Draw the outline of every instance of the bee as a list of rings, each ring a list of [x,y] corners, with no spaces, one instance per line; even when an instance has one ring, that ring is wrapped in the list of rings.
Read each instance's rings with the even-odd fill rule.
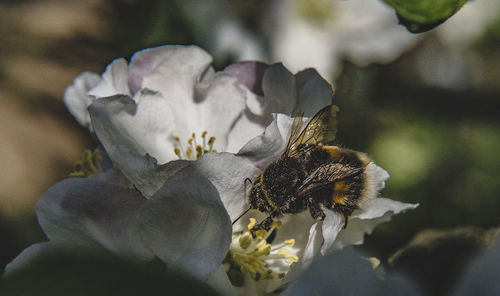
[[[345,217],[344,228],[346,227],[348,218],[354,210],[358,209],[365,196],[372,195],[373,189],[369,184],[366,169],[371,160],[366,154],[332,145],[336,135],[336,114],[339,110],[337,106],[331,105],[320,110],[302,130],[303,120],[302,116],[296,116],[292,124],[292,130],[284,153],[276,160],[267,166],[253,182],[249,195],[250,209],[256,209],[270,215],[253,229],[267,229],[271,226],[273,219],[288,214],[294,214],[308,210],[313,218],[322,221],[325,217],[322,207],[338,212]]]

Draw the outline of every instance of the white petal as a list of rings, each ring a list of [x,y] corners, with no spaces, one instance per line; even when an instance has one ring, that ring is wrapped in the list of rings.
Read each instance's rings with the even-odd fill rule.
[[[203,280],[207,279],[210,274],[220,265],[228,250],[231,239],[231,223],[226,211],[219,198],[217,190],[206,179],[198,178],[178,179],[166,183],[140,211],[141,223],[139,229],[145,244],[163,261],[167,264],[167,268],[182,269]]]
[[[262,170],[267,167],[270,163],[278,158],[284,152],[291,131],[291,127],[293,119],[283,114],[274,114],[274,119],[266,129],[263,134],[249,141],[237,154],[244,157],[255,163],[253,164]]]
[[[377,198],[370,201],[363,209],[357,210],[349,217],[348,225],[347,228],[340,232],[333,246],[333,249],[340,249],[349,245],[358,245],[363,243],[365,234],[371,234],[374,229],[378,224],[389,221],[394,214],[398,214],[404,211],[418,207],[418,204],[410,204],[384,198]]]
[[[93,88],[101,82],[101,77],[95,73],[83,72],[75,78],[74,83],[66,88],[63,96],[65,105],[71,113],[81,125],[86,126],[90,125],[90,118],[87,110],[88,106],[93,102],[93,98],[87,94],[89,90]]]
[[[135,101],[128,96],[120,95],[96,100],[89,108],[89,112],[92,118],[92,122],[97,135],[104,146],[110,157],[116,164],[119,159],[119,153],[128,152],[137,155],[143,156],[148,153],[162,163],[172,160],[178,159],[174,152],[174,147],[170,140],[172,131],[175,127],[172,121],[172,112],[160,94],[145,90],[143,90],[136,94]]]
[[[81,178],[70,178],[58,183],[47,190],[37,204],[37,216],[40,224],[47,236],[54,244],[66,247],[98,250],[103,248],[121,256],[136,260],[146,261],[152,259],[152,254],[146,250],[138,239],[135,227],[137,223],[137,211],[147,200],[137,192],[102,180],[100,174],[85,179]]]
[[[337,238],[337,236],[342,229],[344,225],[345,221],[344,216],[334,211],[327,209],[322,206],[322,209],[325,214],[325,218],[323,222],[322,228],[322,232],[324,240],[323,246],[321,248],[321,254],[324,255],[328,252],[331,246],[333,245]]]
[[[131,95],[128,85],[128,68],[127,61],[122,58],[118,58],[120,59],[115,59],[112,63],[108,65],[105,71],[102,76],[102,80],[96,87],[89,91],[89,95],[99,98],[113,96],[119,94],[127,95]]]
[[[131,63],[131,85],[138,85],[138,76],[142,76],[141,87],[150,89],[161,93],[172,110],[170,121],[176,123],[175,130],[175,135],[181,139],[181,143],[185,143],[193,132],[200,134],[206,130],[209,136],[215,136],[217,139],[213,147],[220,151],[226,151],[227,135],[230,129],[245,107],[245,91],[236,84],[236,78],[224,73],[215,73],[210,66],[212,59],[205,51],[195,46],[164,46],[143,51],[136,54]]]
[[[228,153],[211,153],[203,155],[199,160],[191,162],[189,166],[177,172],[172,178],[172,180],[180,179],[188,177],[199,177],[206,178],[215,186],[226,209],[232,222],[248,208],[245,193],[245,179],[249,177],[252,181],[260,171],[247,159]],[[250,188],[247,185],[247,190]]]
[[[167,94],[171,93],[173,98],[177,97],[177,101],[190,97],[185,94],[192,94],[195,84],[200,78],[203,72],[210,64],[212,60],[210,56],[203,50],[196,46],[186,46],[168,45],[143,50],[136,52],[133,56],[130,63],[130,72],[129,83],[133,91],[136,92],[140,89],[147,88]]]
[[[311,227],[309,231],[309,237],[308,242],[304,249],[302,256],[300,260],[303,268],[307,268],[314,258],[318,253],[324,241],[322,232],[322,228],[323,222],[315,222]]]

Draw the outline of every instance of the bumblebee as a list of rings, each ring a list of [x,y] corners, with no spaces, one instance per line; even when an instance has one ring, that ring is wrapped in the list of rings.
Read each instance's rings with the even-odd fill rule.
[[[365,196],[372,195],[373,187],[369,185],[371,181],[366,169],[371,160],[366,154],[359,152],[331,145],[336,135],[336,114],[339,110],[337,106],[331,105],[319,111],[307,124],[302,130],[303,120],[302,116],[296,116],[293,122],[291,134],[284,152],[279,158],[266,167],[258,177],[253,181],[249,196],[250,207],[270,215],[254,228],[268,229],[275,218],[288,214],[298,213],[308,210],[313,218],[317,220],[322,220],[326,217],[323,208],[330,209],[342,214],[345,218],[344,228],[346,227],[348,218],[354,210],[358,209]]]

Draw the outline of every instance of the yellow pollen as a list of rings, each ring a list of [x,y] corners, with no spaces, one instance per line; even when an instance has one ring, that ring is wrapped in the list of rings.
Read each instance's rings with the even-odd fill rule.
[[[208,143],[206,141],[207,131],[203,131],[201,134],[201,140],[202,138],[201,144],[197,144],[196,134],[193,132],[190,137],[187,141],[187,147],[183,147],[180,139],[177,135],[173,137],[174,141],[174,152],[180,159],[191,160],[195,160],[199,158],[203,155],[209,153],[216,152],[217,150],[212,148],[215,141],[215,137],[210,137]]]
[[[293,239],[288,239],[290,240],[285,240],[284,243],[286,245],[289,247],[293,247],[295,244],[295,240]]]
[[[249,230],[253,229],[253,228],[256,224],[256,219],[254,218],[250,218],[250,223],[248,224],[248,228]]]
[[[291,253],[288,248],[295,244],[295,240],[292,238],[276,244],[266,241],[272,233],[277,231],[282,223],[274,223],[269,230],[260,229],[252,233],[251,231],[255,226],[257,222],[255,218],[251,218],[247,227],[250,230],[240,233],[233,233],[233,240],[230,246],[227,261],[230,265],[230,269],[249,274],[255,280],[263,280],[279,278],[283,278],[289,269],[288,265],[298,261],[299,257]],[[275,264],[277,260],[287,264]],[[273,265],[271,270],[269,264]]]
[[[263,238],[267,235],[268,232],[265,230],[261,229],[256,231],[255,230],[255,234],[257,237],[262,239]]]
[[[281,229],[282,223],[279,221],[274,221],[271,226],[271,227],[275,227],[279,229],[280,227]]]

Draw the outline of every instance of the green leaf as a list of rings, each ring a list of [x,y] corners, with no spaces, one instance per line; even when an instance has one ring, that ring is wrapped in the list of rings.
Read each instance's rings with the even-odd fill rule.
[[[405,26],[411,33],[421,33],[432,29],[442,23],[454,14],[464,5],[467,0],[384,0],[386,3],[394,8],[401,24]]]

